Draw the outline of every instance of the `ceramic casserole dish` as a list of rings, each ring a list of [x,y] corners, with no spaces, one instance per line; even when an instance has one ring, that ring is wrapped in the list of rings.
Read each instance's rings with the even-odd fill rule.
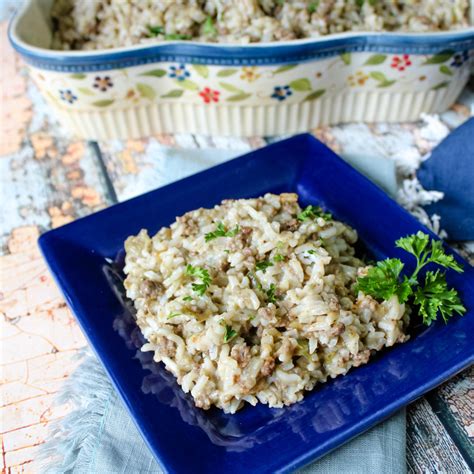
[[[213,44],[188,41],[173,41],[94,51],[58,51],[49,49],[52,39],[51,0],[27,0],[10,23],[9,36],[14,47],[29,65],[32,77],[60,120],[79,137],[89,139],[132,138],[158,133],[194,133],[243,136],[295,133],[321,125],[352,121],[414,121],[423,113],[441,112],[451,105],[468,81],[474,50],[474,27],[453,31],[430,33],[340,33],[313,39],[243,45]]]

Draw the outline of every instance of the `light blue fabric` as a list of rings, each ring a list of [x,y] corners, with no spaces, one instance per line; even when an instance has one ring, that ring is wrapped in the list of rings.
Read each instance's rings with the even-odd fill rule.
[[[62,401],[68,400],[77,409],[57,423],[51,439],[42,449],[41,456],[45,459],[52,455],[53,460],[43,471],[47,473],[103,474],[128,473],[152,474],[162,472],[152,456],[96,358],[86,351],[84,363],[67,382],[62,395]],[[405,448],[405,413],[401,412],[386,422],[376,427],[318,461],[300,470],[301,473],[337,474],[402,474],[406,473]],[[153,164],[145,182],[136,183],[141,192],[160,186],[241,154],[247,150],[176,150],[157,145],[153,152]],[[394,169],[390,162],[385,170],[382,161],[374,168],[374,157],[367,158],[371,166],[358,156],[356,166],[362,170],[371,170],[372,178],[386,188],[390,188]]]
[[[123,404],[94,355],[87,351],[84,355],[84,361],[66,384],[61,401],[69,401],[76,405],[76,409],[57,424],[53,437],[42,449],[42,458],[55,457],[42,471],[46,474],[61,474],[65,473],[84,474],[158,474],[162,472],[139,433]],[[298,471],[303,474],[406,474],[405,447],[405,413],[402,411],[384,423],[379,425],[321,459]]]

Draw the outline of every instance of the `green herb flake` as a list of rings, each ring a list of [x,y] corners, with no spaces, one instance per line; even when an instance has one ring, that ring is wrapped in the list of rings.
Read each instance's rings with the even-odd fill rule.
[[[240,227],[238,224],[234,229],[230,230],[227,230],[222,222],[221,222],[217,224],[216,229],[215,231],[205,234],[205,241],[208,242],[215,239],[219,237],[233,237],[240,231]]]
[[[328,221],[332,219],[332,214],[324,212],[320,206],[316,206],[308,205],[302,212],[297,215],[297,219],[302,222],[311,219],[315,219],[319,217],[323,218],[324,220]]]
[[[192,276],[201,280],[201,283],[192,283],[192,288],[199,296],[203,296],[207,290],[211,282],[210,276],[207,270],[201,267],[194,267],[188,264],[186,268],[186,275]]]
[[[149,37],[155,37],[161,34],[164,34],[164,27],[162,26],[156,26],[148,25],[147,28],[149,32]]]
[[[167,316],[167,320],[168,320],[181,315],[181,313],[177,312],[173,312],[171,313]]]
[[[269,261],[259,261],[261,262],[257,262],[255,266],[256,270],[262,271],[264,274],[268,268],[274,265],[273,264],[273,263]]]
[[[284,256],[278,253],[274,256],[274,259],[273,257],[274,262],[280,262],[284,261]]]
[[[237,336],[237,332],[230,326],[226,325],[225,329],[226,329],[224,336],[224,343],[226,343],[233,339],[233,338]]]
[[[164,36],[164,39],[169,41],[180,40],[190,40],[191,38],[191,36],[183,34],[173,33],[169,34],[165,34]]]
[[[311,255],[312,255],[316,253],[317,252],[313,249],[311,249],[306,252]]]
[[[184,298],[183,296],[183,301],[188,301],[188,302],[193,300],[192,296],[185,296]]]
[[[266,295],[267,295],[267,299],[269,303],[273,303],[275,304],[277,300],[276,292],[276,288],[274,284],[272,283],[269,288],[269,289],[265,291]]]
[[[378,299],[387,300],[395,294],[401,303],[406,302],[412,295],[414,304],[418,305],[425,325],[430,325],[440,313],[445,322],[455,314],[463,315],[466,311],[456,290],[448,287],[446,279],[446,272],[434,271],[427,271],[423,282],[418,278],[421,270],[428,264],[436,264],[459,273],[463,272],[462,266],[450,255],[446,254],[440,241],[436,240],[430,240],[429,236],[420,231],[417,233],[397,240],[395,245],[414,256],[416,260],[416,267],[411,276],[400,277],[404,264],[398,259],[387,259],[377,262],[376,266],[369,269],[366,276],[357,278],[356,290]]]
[[[319,1],[314,1],[309,4],[307,9],[308,13],[312,14],[315,13],[319,5]]]
[[[211,16],[208,16],[205,21],[203,25],[203,33],[208,36],[216,36],[218,32],[214,24],[214,22]]]

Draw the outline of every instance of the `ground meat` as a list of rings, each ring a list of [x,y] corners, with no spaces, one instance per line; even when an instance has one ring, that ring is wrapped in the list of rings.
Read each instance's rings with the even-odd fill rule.
[[[353,359],[353,367],[357,367],[368,362],[371,352],[368,348],[367,350],[362,351],[355,355]]]
[[[282,208],[282,209],[290,214],[293,214],[299,210],[298,204],[298,198],[297,194],[291,193],[284,193],[280,195],[280,200]]]
[[[159,294],[163,292],[163,285],[157,282],[156,282],[149,280],[143,280],[141,284],[140,285],[140,295],[146,298],[156,298]]]
[[[190,215],[186,214],[182,216],[177,218],[177,222],[184,224],[184,229],[183,227],[182,235],[186,237],[195,234],[199,226],[198,222]]]
[[[338,323],[331,329],[332,335],[337,336],[341,335],[344,331],[345,329],[345,325],[342,323]]]
[[[292,232],[296,231],[299,227],[300,223],[297,219],[294,218],[284,223],[281,223],[280,228],[281,231],[288,231]]]
[[[158,336],[156,340],[156,347],[157,345],[156,352],[162,357],[174,357],[176,353],[176,348],[174,342],[168,339],[164,336]]]
[[[251,358],[250,349],[245,343],[240,343],[242,344],[237,344],[233,346],[230,354],[232,358],[236,360],[239,366],[243,368],[247,366]]]
[[[271,357],[267,357],[269,358],[266,358],[262,367],[260,371],[260,374],[265,377],[266,377],[272,374],[274,370],[275,366],[275,359]]]
[[[242,227],[237,235],[239,239],[243,246],[246,246],[249,242],[250,241],[253,230],[251,227]]]

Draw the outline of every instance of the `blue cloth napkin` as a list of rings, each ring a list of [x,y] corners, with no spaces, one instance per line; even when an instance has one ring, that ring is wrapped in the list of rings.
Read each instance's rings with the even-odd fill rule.
[[[438,214],[441,218],[440,225],[447,232],[449,240],[463,241],[474,240],[474,119],[473,117],[452,132],[432,151],[431,155],[420,167],[417,173],[418,179],[426,190],[434,190],[443,192],[445,196],[441,200],[425,207],[429,215]]]

